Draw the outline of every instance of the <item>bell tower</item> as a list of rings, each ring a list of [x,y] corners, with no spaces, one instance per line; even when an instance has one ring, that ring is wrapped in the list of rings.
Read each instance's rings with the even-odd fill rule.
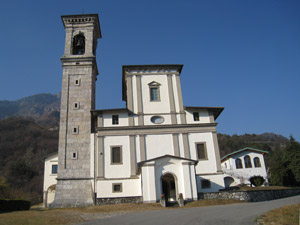
[[[63,71],[62,84],[61,104],[59,137],[58,158],[58,173],[55,200],[50,206],[51,208],[66,207],[74,207],[92,205],[94,204],[94,181],[92,158],[94,153],[91,138],[92,123],[91,118],[91,112],[95,107],[95,87],[96,77],[98,73],[96,61],[96,53],[97,41],[101,36],[98,14],[83,14],[81,15],[69,15],[61,17],[63,22],[66,34],[64,55],[61,59]]]

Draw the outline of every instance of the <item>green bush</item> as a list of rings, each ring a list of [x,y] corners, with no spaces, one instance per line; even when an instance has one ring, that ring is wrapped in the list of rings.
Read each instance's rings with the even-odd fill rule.
[[[262,185],[265,181],[265,179],[261,176],[251,176],[249,180],[251,184],[257,187]]]
[[[6,200],[0,199],[0,212],[4,212],[15,211],[29,210],[30,208],[30,201],[22,200]]]

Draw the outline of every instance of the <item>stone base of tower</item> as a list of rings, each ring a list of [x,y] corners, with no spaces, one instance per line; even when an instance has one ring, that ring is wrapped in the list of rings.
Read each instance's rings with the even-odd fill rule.
[[[63,179],[65,180],[60,180],[58,179],[56,187],[55,199],[54,202],[49,205],[49,208],[63,208],[78,207],[82,207],[91,206],[95,204],[94,197],[91,180],[75,179],[69,180]]]

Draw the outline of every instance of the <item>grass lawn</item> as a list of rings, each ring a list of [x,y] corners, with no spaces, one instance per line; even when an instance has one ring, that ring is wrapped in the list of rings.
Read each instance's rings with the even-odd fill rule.
[[[296,205],[285,206],[278,209],[275,209],[268,212],[262,215],[260,218],[263,222],[264,225],[296,225],[300,224],[300,218],[299,214],[300,204],[296,204]]]
[[[160,210],[171,209],[169,208],[163,208],[159,203],[155,204],[140,204],[129,203],[125,204],[108,205],[100,206],[96,206],[81,208],[57,209],[50,209],[52,210],[38,208],[34,208],[28,211],[22,211],[6,213],[0,213],[0,225],[41,225],[66,225],[89,221],[94,219],[108,217],[115,215],[118,215],[130,212],[144,211],[155,210]],[[219,200],[213,199],[211,200],[200,200],[192,202],[186,204],[183,208],[200,207],[216,205],[222,205],[240,203],[243,201],[231,200]]]

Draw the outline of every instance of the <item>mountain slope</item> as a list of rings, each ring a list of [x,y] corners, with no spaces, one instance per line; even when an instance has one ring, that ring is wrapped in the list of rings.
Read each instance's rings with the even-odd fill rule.
[[[14,101],[0,101],[0,119],[2,119],[13,116],[15,117],[32,118],[36,121],[41,124],[52,125],[57,125],[59,120],[60,102],[60,93],[54,95],[52,94],[39,94],[27,97]]]

